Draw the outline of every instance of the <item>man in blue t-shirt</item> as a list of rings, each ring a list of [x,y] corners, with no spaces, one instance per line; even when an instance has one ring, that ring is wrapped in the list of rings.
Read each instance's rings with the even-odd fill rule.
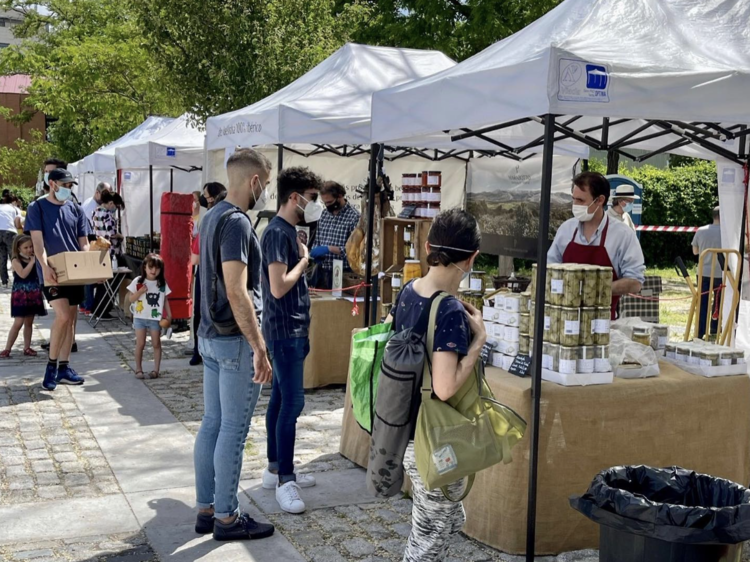
[[[49,361],[44,375],[43,386],[46,390],[54,390],[58,383],[79,385],[85,381],[68,365],[74,333],[74,322],[78,307],[84,299],[84,286],[57,286],[55,270],[47,263],[47,258],[63,252],[88,251],[88,227],[86,218],[79,205],[70,200],[72,187],[76,183],[69,171],[59,168],[49,172],[48,181],[50,188],[49,196],[40,198],[29,206],[25,226],[32,238],[39,277],[44,280],[43,293],[55,312],[55,320],[50,331]]]
[[[277,178],[277,191],[280,205],[278,213],[264,231],[261,242],[262,254],[263,334],[272,361],[273,371],[272,391],[266,415],[268,468],[263,473],[263,488],[276,489],[276,498],[282,510],[292,513],[302,513],[306,508],[298,489],[315,485],[314,477],[305,474],[295,475],[293,462],[297,420],[304,406],[303,376],[305,359],[309,351],[310,300],[305,273],[309,263],[309,250],[297,238],[296,225],[301,222],[311,223],[319,220],[324,208],[318,197],[322,184],[319,177],[306,168],[296,167],[282,170]]]

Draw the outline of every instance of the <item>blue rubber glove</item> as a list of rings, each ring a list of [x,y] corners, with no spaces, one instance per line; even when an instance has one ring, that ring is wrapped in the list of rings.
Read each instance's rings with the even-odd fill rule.
[[[311,258],[316,261],[319,261],[330,253],[328,246],[317,246],[311,250],[310,255]]]

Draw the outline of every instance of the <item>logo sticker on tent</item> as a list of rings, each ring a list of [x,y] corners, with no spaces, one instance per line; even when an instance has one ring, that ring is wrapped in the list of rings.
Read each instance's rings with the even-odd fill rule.
[[[570,102],[583,102],[606,103],[610,102],[608,89],[610,84],[609,70],[606,65],[594,64],[583,61],[563,58],[559,63],[558,100]]]
[[[131,172],[124,172],[124,180],[131,180],[131,176],[132,176]]]
[[[167,147],[166,150],[166,156],[169,157],[176,157],[176,149],[172,147]]]

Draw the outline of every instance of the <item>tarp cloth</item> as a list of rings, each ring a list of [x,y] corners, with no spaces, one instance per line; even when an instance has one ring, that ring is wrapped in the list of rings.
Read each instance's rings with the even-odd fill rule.
[[[613,466],[636,464],[655,466],[679,466],[741,483],[749,482],[750,476],[750,380],[745,376],[707,378],[691,375],[671,364],[661,362],[661,377],[649,379],[616,380],[610,385],[583,387],[564,387],[543,381],[541,410],[539,479],[537,514],[537,554],[554,554],[599,546],[598,526],[569,507],[569,496],[583,493],[599,472]],[[474,488],[464,503],[468,515],[463,531],[479,541],[509,553],[517,554],[525,551],[529,445],[531,440],[525,437],[513,451],[514,461],[509,465],[499,465],[477,474]],[[531,379],[516,377],[498,369],[487,368],[487,379],[497,398],[527,419],[531,418]],[[366,466],[370,438],[353,420],[350,404],[345,406],[340,452],[354,462]]]

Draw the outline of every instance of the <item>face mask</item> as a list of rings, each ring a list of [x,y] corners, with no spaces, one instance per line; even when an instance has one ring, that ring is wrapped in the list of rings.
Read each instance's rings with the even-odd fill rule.
[[[339,201],[335,201],[335,202],[331,204],[326,206],[327,210],[332,213],[337,211],[341,209],[342,207],[341,203]]]
[[[265,209],[267,202],[267,189],[265,188],[262,189],[260,197],[256,199],[255,196],[255,190],[256,189],[252,188],[253,198],[255,199],[255,203],[250,210],[255,211],[261,211]]]
[[[49,185],[48,181],[49,179],[49,172],[45,172],[43,178],[44,183],[45,185]]]
[[[632,213],[633,209],[633,203],[627,203],[624,208],[624,212],[630,214]]]
[[[199,203],[201,207],[206,208],[208,208],[208,200],[202,195],[200,195],[199,199]]]
[[[587,222],[591,221],[594,217],[596,210],[589,214],[588,210],[591,205],[588,206],[584,205],[575,205],[575,203],[572,207],[572,211],[575,218],[581,222]]]
[[[466,280],[470,275],[471,271],[472,270],[466,271],[461,268],[454,263],[451,263],[455,268],[462,272],[462,282]]]
[[[304,209],[298,205],[298,207],[304,211],[304,219],[306,223],[310,223],[317,222],[320,218],[325,207],[319,199],[315,201],[308,201],[304,196],[301,195],[299,196],[303,199],[308,203]]]
[[[63,202],[69,199],[72,193],[71,188],[59,187],[57,192],[55,194],[55,198],[59,201]]]

